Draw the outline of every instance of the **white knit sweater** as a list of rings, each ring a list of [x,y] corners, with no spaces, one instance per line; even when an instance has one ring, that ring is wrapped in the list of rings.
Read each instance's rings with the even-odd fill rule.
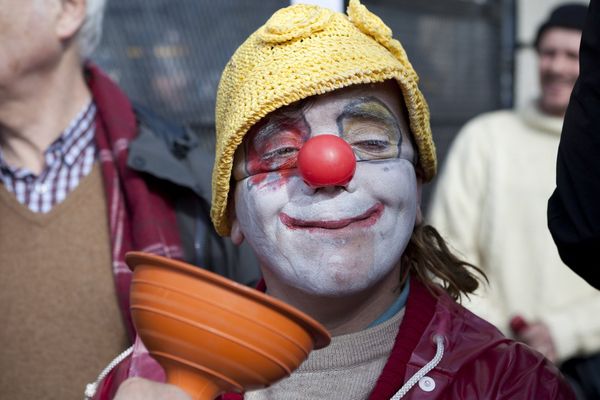
[[[557,349],[559,361],[575,355],[594,353],[600,350],[600,292],[593,289],[562,263],[547,227],[546,218],[547,201],[555,186],[555,164],[562,123],[562,119],[541,114],[533,102],[528,107],[518,111],[500,111],[482,115],[469,122],[455,139],[439,179],[429,214],[429,221],[466,260],[484,269],[490,281],[489,288],[484,288],[463,304],[497,326],[508,336],[508,322],[513,315],[520,314],[531,321],[540,320],[549,326]]]

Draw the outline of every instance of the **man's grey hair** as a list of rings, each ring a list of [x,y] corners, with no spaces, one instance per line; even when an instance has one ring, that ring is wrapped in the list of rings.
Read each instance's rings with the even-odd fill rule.
[[[86,0],[86,14],[85,19],[78,33],[77,39],[82,60],[88,59],[92,54],[101,40],[102,32],[102,25],[105,6],[107,0]]]

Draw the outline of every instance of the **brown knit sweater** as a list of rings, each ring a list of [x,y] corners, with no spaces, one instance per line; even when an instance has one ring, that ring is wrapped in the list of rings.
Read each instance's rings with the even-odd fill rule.
[[[249,392],[243,398],[247,400],[295,400],[299,399],[314,400],[326,399],[331,400],[362,399],[368,398],[387,360],[393,346],[404,312],[404,308],[390,319],[374,327],[354,333],[333,337],[330,345],[323,349],[311,352],[307,360],[295,371],[288,377],[268,388]]]
[[[41,399],[82,400],[86,383],[94,381],[97,375],[110,360],[127,346],[126,333],[117,301],[112,274],[107,215],[100,170],[97,164],[92,171],[66,199],[46,214],[33,213],[0,184],[0,399],[23,400]]]

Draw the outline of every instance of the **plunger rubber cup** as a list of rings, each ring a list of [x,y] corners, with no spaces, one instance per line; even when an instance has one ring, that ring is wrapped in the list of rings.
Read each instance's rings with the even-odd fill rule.
[[[182,262],[146,253],[131,252],[126,255],[126,262],[133,271],[130,301],[132,318],[138,334],[151,355],[164,367],[169,383],[179,386],[195,400],[211,400],[223,393],[232,391],[241,392],[266,387],[287,376],[307,358],[310,351],[327,346],[330,341],[330,336],[323,326],[298,310],[272,297],[213,273]]]
[[[314,188],[332,186],[345,186],[352,178],[354,174],[356,166],[356,162],[354,152],[347,142],[338,136],[330,134],[320,134],[308,140],[302,147],[299,153],[297,162],[300,173],[306,184]]]

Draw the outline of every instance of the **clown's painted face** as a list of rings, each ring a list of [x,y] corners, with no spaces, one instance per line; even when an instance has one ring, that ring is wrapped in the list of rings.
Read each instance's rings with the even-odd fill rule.
[[[265,275],[309,294],[324,296],[342,296],[360,292],[373,286],[399,268],[399,261],[412,233],[418,213],[420,188],[414,168],[415,152],[408,135],[409,131],[402,109],[400,91],[394,82],[355,86],[313,98],[302,107],[287,107],[272,113],[248,133],[236,154],[233,175],[237,182],[235,192],[235,216],[232,228],[232,240],[239,242],[246,238],[258,256]],[[345,140],[354,150],[357,162],[355,174],[348,184],[341,186],[310,187],[303,180],[296,166],[297,155],[303,144],[312,137],[323,134],[334,134]]]

